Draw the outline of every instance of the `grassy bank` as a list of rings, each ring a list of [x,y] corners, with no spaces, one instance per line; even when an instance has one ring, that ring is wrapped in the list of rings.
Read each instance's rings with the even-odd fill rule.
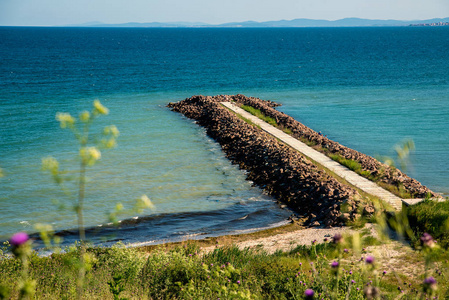
[[[447,277],[447,254],[443,251],[413,251],[404,245],[374,238],[362,230],[360,235],[330,237],[325,241],[317,241],[307,245],[297,245],[292,241],[290,249],[269,254],[261,247],[239,249],[232,240],[228,246],[217,245],[211,252],[203,252],[201,247],[217,241],[207,241],[205,245],[195,241],[149,248],[126,248],[120,245],[109,248],[87,248],[88,263],[84,283],[83,298],[91,299],[304,299],[307,290],[312,290],[316,299],[366,299],[368,293],[376,293],[384,299],[424,299],[432,296],[449,297]],[[29,276],[36,282],[35,299],[76,299],[77,258],[81,248],[73,247],[63,254],[54,254],[48,257],[40,257],[34,254],[30,258]],[[3,252],[0,261],[0,284],[12,299],[19,299],[19,288],[21,264],[19,260],[7,258]],[[423,282],[431,276],[437,281],[435,290]],[[237,240],[252,239],[254,235],[236,237]],[[385,249],[400,254],[384,256]],[[270,231],[259,236],[275,233]],[[276,233],[282,233],[282,229],[278,229]],[[286,227],[287,231],[294,227]]]

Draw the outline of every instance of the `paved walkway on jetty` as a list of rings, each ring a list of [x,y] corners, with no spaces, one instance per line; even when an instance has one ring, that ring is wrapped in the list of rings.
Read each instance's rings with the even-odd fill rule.
[[[382,188],[373,182],[361,176],[335,161],[323,154],[308,146],[302,142],[249,113],[230,102],[221,102],[221,104],[257,125],[266,132],[282,141],[315,162],[328,169],[347,181],[354,186],[369,194],[377,197],[388,203],[396,210],[402,210],[402,203],[409,204],[409,201],[398,197]]]

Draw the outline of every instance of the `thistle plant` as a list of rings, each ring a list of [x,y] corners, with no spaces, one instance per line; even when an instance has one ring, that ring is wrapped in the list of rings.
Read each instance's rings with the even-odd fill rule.
[[[35,288],[36,282],[29,277],[29,258],[31,254],[31,241],[28,235],[24,232],[20,232],[13,235],[10,239],[9,244],[10,242],[12,252],[16,258],[20,260],[22,267],[19,284],[19,299],[32,299],[34,295]]]

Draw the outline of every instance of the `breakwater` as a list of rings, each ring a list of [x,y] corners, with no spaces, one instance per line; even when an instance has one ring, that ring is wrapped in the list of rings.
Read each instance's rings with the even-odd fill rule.
[[[273,108],[279,105],[271,101],[264,101],[260,99],[252,97],[246,97],[242,95],[231,96],[232,100],[240,104],[248,105],[258,109],[266,115],[276,120],[277,123],[284,128],[288,128],[292,132],[292,136],[299,139],[305,139],[311,142],[320,148],[325,151],[326,155],[333,154],[337,154],[346,159],[357,161],[361,166],[363,171],[367,171],[373,177],[380,182],[395,186],[400,186],[414,198],[424,198],[429,194],[433,197],[439,196],[416,180],[408,176],[404,173],[397,169],[389,166],[380,162],[374,158],[365,154],[344,146],[323,136],[289,116]]]
[[[199,124],[207,129],[207,134],[213,138],[219,143],[229,159],[248,172],[247,178],[264,189],[268,193],[298,212],[308,224],[316,226],[322,225],[329,226],[342,225],[345,221],[357,218],[362,211],[366,213],[374,211],[366,208],[370,205],[363,202],[357,191],[350,187],[342,184],[311,163],[297,152],[261,130],[238,117],[219,103],[233,101],[239,104],[249,105],[259,109],[265,114],[274,118],[282,126],[291,130],[295,136],[305,137],[317,144],[322,145],[334,153],[338,153],[344,157],[358,158],[364,168],[377,172],[387,173],[386,178],[391,178],[405,182],[404,186],[411,188],[414,194],[432,192],[428,189],[399,171],[395,172],[373,158],[338,144],[322,136],[290,117],[274,109],[276,103],[255,98],[246,97],[242,95],[228,96],[219,95],[214,97],[195,96],[176,103],[172,103],[168,105],[172,110],[182,113],[187,117],[196,120]]]

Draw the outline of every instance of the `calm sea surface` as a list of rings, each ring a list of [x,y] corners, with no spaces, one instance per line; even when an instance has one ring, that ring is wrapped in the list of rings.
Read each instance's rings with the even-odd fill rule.
[[[68,112],[74,115],[90,107],[97,98],[111,110],[109,115],[99,119],[94,132],[106,125],[115,124],[121,132],[117,148],[103,152],[101,162],[89,169],[86,205],[86,225],[95,226],[107,222],[107,215],[118,202],[131,209],[135,199],[146,193],[157,208],[140,216],[141,222],[124,226],[111,239],[133,242],[174,240],[237,232],[276,225],[286,220],[291,212],[279,209],[272,199],[246,181],[244,173],[227,161],[218,145],[206,136],[203,128],[164,107],[168,102],[181,100],[196,94],[242,94],[273,100],[284,104],[280,109],[310,127],[345,145],[370,155],[394,155],[393,146],[405,139],[413,139],[416,147],[406,172],[437,192],[449,195],[449,28],[340,28],[300,29],[143,29],[93,28],[0,28],[0,165],[6,176],[0,179],[0,240],[21,229],[33,232],[35,223],[50,223],[57,229],[70,229],[77,224],[71,207],[76,196],[75,185],[68,183],[67,188],[72,194],[64,193],[41,169],[41,159],[51,155],[58,159],[63,170],[76,170],[77,147],[70,132],[60,129],[55,117],[56,112]],[[129,211],[120,218],[127,219],[137,216]],[[62,209],[55,202],[66,205]]]

